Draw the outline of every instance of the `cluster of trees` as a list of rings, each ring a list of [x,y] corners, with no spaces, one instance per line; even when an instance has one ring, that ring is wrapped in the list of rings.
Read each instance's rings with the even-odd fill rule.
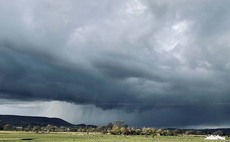
[[[70,130],[70,128],[62,126],[59,127],[51,125],[48,125],[44,127],[45,126],[35,126],[29,125],[25,127],[9,124],[5,124],[4,126],[0,126],[0,130],[11,131],[25,131],[40,132],[66,132]]]
[[[108,125],[104,126],[100,126],[96,127],[92,126],[79,126],[71,127],[59,126],[61,127],[51,125],[43,126],[35,126],[29,125],[25,127],[14,126],[10,124],[0,125],[0,130],[13,131],[11,130],[22,131],[30,131],[39,133],[48,132],[88,132],[86,133],[94,132],[98,132],[104,134],[123,135],[143,135],[162,136],[169,136],[188,135],[205,135],[209,134],[218,135],[228,135],[228,134],[221,131],[222,130],[217,130],[213,132],[202,130],[204,131],[198,130],[190,130],[170,129],[161,129],[149,128],[143,127],[145,128],[130,127],[123,121],[116,121],[113,123],[109,123]]]

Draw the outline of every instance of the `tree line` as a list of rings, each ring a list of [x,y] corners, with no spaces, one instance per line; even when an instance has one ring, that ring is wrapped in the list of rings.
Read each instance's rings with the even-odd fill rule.
[[[45,126],[32,126],[34,125],[23,126],[25,127],[9,124],[0,125],[0,130],[9,131],[27,131],[39,133],[60,132],[85,132],[87,133],[96,132],[104,134],[121,135],[141,135],[162,136],[168,136],[197,135],[207,135],[211,134],[216,135],[230,135],[230,132],[224,132],[220,130],[210,131],[212,130],[196,130],[176,129],[160,129],[148,127],[142,127],[144,128],[136,127],[130,127],[123,121],[116,121],[113,123],[109,123],[108,125],[104,126],[100,126],[96,127],[92,126],[76,126],[72,127],[60,126],[49,125]]]

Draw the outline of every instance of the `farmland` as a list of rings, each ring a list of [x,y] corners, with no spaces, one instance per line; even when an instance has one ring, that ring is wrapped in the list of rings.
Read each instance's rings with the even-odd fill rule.
[[[90,134],[79,132],[75,132],[57,133],[59,132],[51,133],[44,133],[24,132],[20,132],[10,131],[12,132],[4,131],[0,131],[0,142],[27,142],[25,141],[33,142],[73,142],[77,141],[82,142],[188,142],[204,142],[207,140],[204,140],[204,136],[154,136],[156,137],[148,136],[133,136],[109,135],[105,135],[98,133],[88,133]]]

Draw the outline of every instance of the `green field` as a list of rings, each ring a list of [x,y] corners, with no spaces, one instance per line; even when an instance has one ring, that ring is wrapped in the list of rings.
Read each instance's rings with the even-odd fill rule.
[[[31,132],[6,132],[2,131],[1,133],[0,131],[0,142],[206,142],[208,141],[203,139],[205,138],[201,136],[200,137],[190,136],[154,136],[156,137],[148,136],[125,136],[105,135],[93,133],[92,134],[80,133],[50,133],[38,134]]]

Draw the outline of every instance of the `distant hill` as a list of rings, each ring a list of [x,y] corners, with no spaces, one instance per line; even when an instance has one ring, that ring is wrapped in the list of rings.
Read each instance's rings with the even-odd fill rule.
[[[74,125],[62,119],[58,118],[39,117],[35,116],[26,116],[10,115],[0,115],[0,123],[3,124],[10,124],[24,126],[32,125],[35,126],[35,125],[38,126],[47,126],[48,124],[58,126],[67,126],[69,127],[74,126]]]

